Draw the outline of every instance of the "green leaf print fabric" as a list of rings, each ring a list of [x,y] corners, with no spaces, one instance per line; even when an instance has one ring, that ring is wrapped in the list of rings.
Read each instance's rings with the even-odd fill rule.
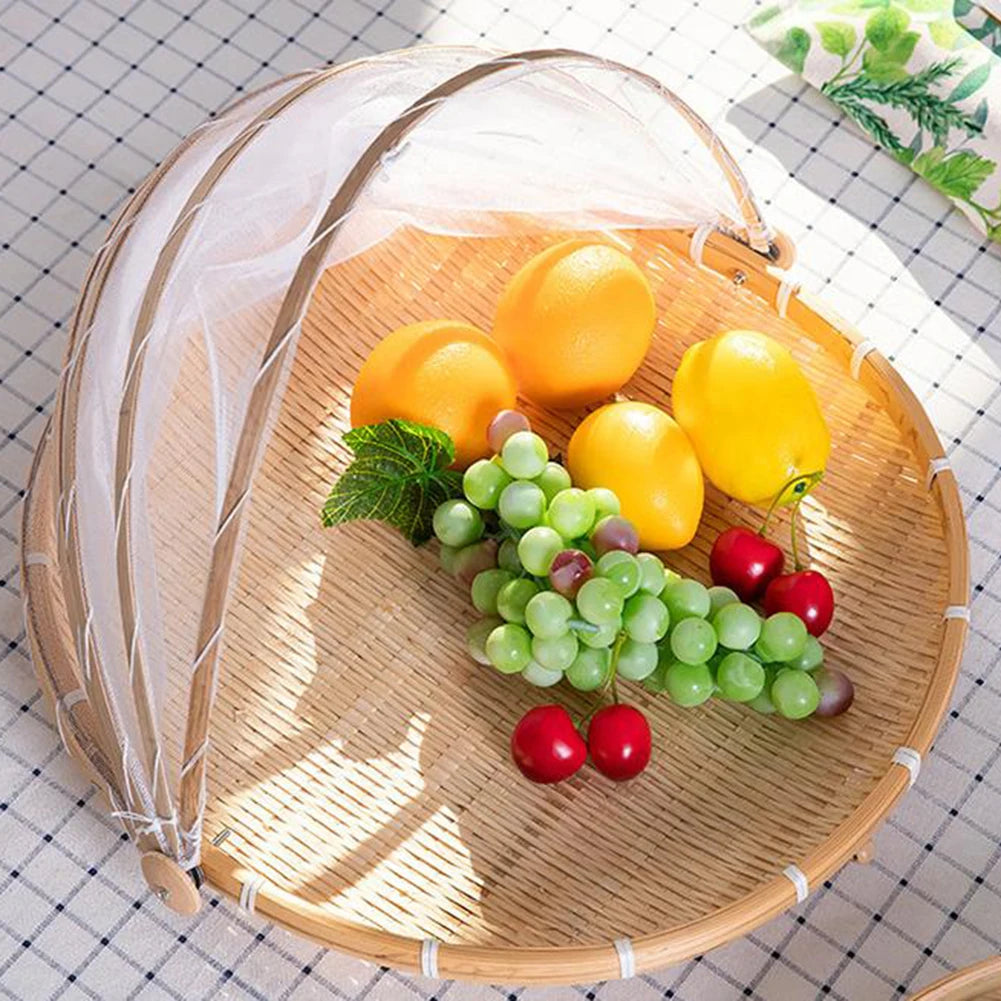
[[[923,0],[788,0],[766,7],[749,22],[750,31],[770,52],[826,95],[868,135],[948,197],[989,237],[1001,243],[1001,22],[990,14],[991,0]]]

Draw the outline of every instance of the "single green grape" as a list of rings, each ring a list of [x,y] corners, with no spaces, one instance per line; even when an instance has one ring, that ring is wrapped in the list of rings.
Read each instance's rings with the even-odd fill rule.
[[[779,670],[771,686],[770,693],[771,700],[778,712],[785,718],[796,720],[807,717],[815,711],[820,702],[820,693],[813,676],[804,671],[787,668]]]
[[[476,621],[468,629],[466,635],[467,651],[476,662],[483,665],[490,665],[491,661],[486,652],[486,641],[493,629],[502,624],[501,620],[495,616],[490,616]]]
[[[515,574],[520,574],[523,568],[517,553],[518,544],[516,540],[508,538],[502,541],[498,549],[497,560],[499,567]]]
[[[723,606],[734,603],[738,603],[740,600],[737,594],[733,590],[728,587],[718,585],[708,588],[708,592],[710,600],[710,607],[709,618],[712,619],[715,615]]]
[[[545,576],[555,555],[565,548],[563,538],[554,528],[538,525],[528,529],[518,542],[517,555],[524,569],[536,576]]]
[[[761,633],[762,625],[760,617],[755,609],[749,605],[738,602],[724,605],[715,615],[712,620],[720,644],[731,650],[749,650],[757,642]]]
[[[589,494],[578,488],[571,487],[560,492],[550,502],[547,512],[548,523],[566,540],[572,540],[588,534],[595,520],[595,503]]]
[[[572,483],[570,475],[564,467],[557,462],[549,461],[540,474],[533,480],[543,491],[548,505],[558,493],[571,487]]]
[[[608,675],[610,663],[610,652],[606,649],[597,649],[582,646],[573,662],[565,673],[568,682],[577,690],[587,692],[597,690],[606,680]]]
[[[600,487],[588,489],[587,493],[594,503],[595,511],[594,521],[596,522],[609,515],[617,515],[621,513],[621,505],[617,496],[611,489]]]
[[[761,628],[760,641],[762,650],[768,653],[770,660],[780,662],[796,660],[804,652],[808,635],[806,625],[798,616],[790,612],[779,612],[767,617]]]
[[[542,667],[556,671],[566,671],[577,657],[579,647],[576,635],[572,631],[555,637],[547,638],[535,636],[532,641],[532,656]]]
[[[665,661],[663,649],[659,649],[659,653],[658,664],[654,671],[643,681],[644,688],[648,691],[654,694],[660,694],[666,690],[666,672],[672,662],[669,656]]]
[[[621,629],[621,621],[617,619],[612,622],[601,626],[594,626],[591,630],[580,629],[577,634],[579,642],[589,647],[596,648],[606,648],[612,645]]]
[[[512,478],[529,480],[542,474],[548,461],[548,449],[543,439],[532,431],[517,431],[506,439],[500,453],[504,469]]]
[[[510,623],[506,623],[494,628],[487,638],[485,649],[491,664],[502,673],[511,674],[521,672],[531,660],[531,639],[527,630],[522,626]]]
[[[456,559],[462,548],[440,544],[439,558],[442,569],[451,575],[454,575],[456,567]]]
[[[671,622],[677,623],[686,618],[705,618],[709,613],[711,605],[708,590],[700,583],[691,579],[679,578],[675,580],[668,579],[661,597],[669,611]]]
[[[738,702],[748,702],[755,698],[764,690],[765,678],[765,670],[757,661],[742,652],[734,651],[725,655],[719,663],[716,672],[716,683],[722,696],[727,699]]]
[[[800,656],[786,663],[787,667],[808,671],[812,671],[822,666],[824,659],[824,653],[822,645],[816,637],[808,635],[803,651]]]
[[[525,578],[516,578],[505,583],[497,593],[496,602],[497,612],[504,620],[521,625],[525,624],[525,609],[528,603],[539,591],[538,585],[532,580]]]
[[[718,641],[716,633],[712,625],[704,619],[696,618],[686,618],[674,626],[670,635],[670,648],[677,660],[690,665],[704,664],[716,651]]]
[[[567,632],[569,627],[568,623],[573,613],[573,606],[568,600],[554,591],[544,590],[532,597],[525,608],[526,624],[534,636],[545,638],[554,638]]]
[[[627,598],[635,594],[639,589],[641,581],[641,567],[636,557],[629,553],[621,550],[611,550],[600,557],[595,565],[594,571],[597,576],[612,581],[618,588],[623,598]]]
[[[512,481],[510,475],[499,465],[487,459],[479,459],[466,469],[462,479],[463,491],[467,500],[481,510],[496,510],[501,492]]]
[[[498,506],[500,517],[512,527],[518,529],[527,529],[543,523],[546,503],[542,490],[534,483],[524,480],[516,480],[505,487],[500,496]]]
[[[746,703],[748,707],[761,714],[766,715],[771,715],[776,713],[776,708],[769,695],[767,680],[766,684],[757,696]]]
[[[656,643],[666,635],[670,622],[668,610],[662,601],[651,594],[642,591],[626,601],[622,617],[623,625],[630,638],[642,643]]]
[[[658,650],[655,644],[638,642],[630,638],[626,638],[619,649],[619,656],[617,664],[617,674],[626,680],[641,681],[650,675],[658,665]]]
[[[494,568],[482,571],[474,578],[471,587],[471,595],[474,606],[482,615],[496,615],[498,611],[498,593],[505,585],[514,579],[510,572]]]
[[[441,503],[434,512],[432,525],[435,535],[443,544],[457,548],[462,548],[478,540],[483,533],[483,522],[479,511],[465,500],[453,499]]]
[[[665,688],[673,702],[682,707],[689,708],[702,704],[712,696],[714,689],[714,684],[711,672],[706,664],[689,664],[681,662],[674,662],[667,667],[665,673]]]
[[[563,679],[563,672],[559,670],[552,670],[544,667],[534,660],[530,660],[521,673],[524,680],[537,687],[550,687]]]
[[[595,577],[583,584],[577,594],[576,603],[581,616],[587,621],[599,626],[612,624],[619,620],[623,610],[623,598],[620,588],[612,581],[602,577]]]
[[[656,597],[660,595],[664,589],[666,581],[663,562],[655,555],[651,553],[643,552],[638,554],[635,558],[640,568],[640,590]]]

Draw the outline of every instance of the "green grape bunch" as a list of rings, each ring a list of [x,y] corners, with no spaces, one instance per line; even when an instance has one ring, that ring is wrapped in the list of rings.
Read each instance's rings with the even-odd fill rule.
[[[726,586],[708,588],[667,568],[656,554],[640,551],[636,528],[621,514],[619,500],[610,489],[578,489],[524,416],[503,412],[487,434],[496,455],[473,463],[462,477],[463,497],[443,501],[433,513],[433,531],[441,543],[442,566],[470,587],[472,603],[481,617],[470,626],[466,638],[469,655],[478,663],[545,689],[564,680],[578,692],[615,691],[617,680],[642,683],[650,694],[664,693],[680,707],[696,707],[714,696],[791,719],[838,714],[850,704],[850,682],[839,672],[824,668],[823,649],[797,615],[782,611],[764,618]]]

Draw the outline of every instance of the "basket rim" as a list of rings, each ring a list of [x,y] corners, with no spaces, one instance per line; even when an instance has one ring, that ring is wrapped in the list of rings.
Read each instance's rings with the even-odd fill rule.
[[[982,991],[993,988],[1001,988],[1001,955],[990,957],[971,966],[960,969],[934,982],[912,997],[911,1001],[977,1001]]]
[[[801,891],[786,874],[779,873],[736,902],[685,924],[634,939],[628,949],[608,942],[544,948],[439,944],[430,950],[422,941],[341,919],[278,888],[266,884],[257,891],[256,911],[318,941],[389,965],[472,980],[562,983],[609,979],[678,962],[745,933],[799,900]],[[870,391],[900,412],[893,422],[908,435],[920,462],[945,458],[938,437],[920,403],[891,365],[850,327],[820,303],[767,271],[762,259],[723,234],[713,233],[705,243],[704,262],[731,279],[739,272],[752,290],[796,321],[818,327],[818,338],[843,358],[847,368],[858,357],[858,376]],[[886,774],[846,820],[797,867],[812,887],[850,860],[910,784],[910,771],[888,765]],[[908,738],[909,747],[924,755],[945,712],[960,663],[968,623],[960,617],[946,620],[938,659]],[[949,559],[949,604],[965,606],[968,599],[968,553],[961,502],[955,476],[944,467],[930,484],[938,496]],[[30,607],[65,582],[50,567],[24,563],[23,569],[32,653],[42,666],[60,657],[77,663],[76,651],[57,631],[45,630],[31,620]],[[202,847],[204,871],[213,885],[235,897],[254,876],[235,857],[206,841]],[[52,470],[48,431],[35,457],[25,501],[22,557],[31,550],[35,486]],[[68,360],[76,353],[80,328],[75,316],[67,351]],[[66,381],[63,377],[56,414],[65,406]],[[35,669],[48,697],[55,697],[42,671]],[[690,233],[678,230],[679,245],[687,249]],[[89,273],[80,299],[83,303],[94,275]]]

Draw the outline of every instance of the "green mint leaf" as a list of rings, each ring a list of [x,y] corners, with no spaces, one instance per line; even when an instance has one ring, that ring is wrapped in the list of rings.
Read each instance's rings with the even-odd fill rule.
[[[454,445],[448,435],[438,430],[405,420],[392,419],[382,423],[355,428],[345,434],[343,439],[354,455],[354,459],[334,485],[320,514],[325,527],[330,527],[358,519],[383,521],[395,527],[416,547],[431,538],[433,510],[443,501],[461,495],[461,474],[448,468],[455,459]]]
[[[880,51],[886,51],[897,37],[903,33],[909,24],[910,19],[908,14],[897,7],[890,6],[871,15],[868,19],[865,26],[865,35],[870,44]]]
[[[959,102],[971,96],[985,84],[990,74],[992,61],[988,60],[968,73],[962,78],[947,99],[952,102]]]
[[[912,165],[915,171],[945,194],[951,197],[962,200],[970,200],[975,192],[994,171],[997,165],[994,161],[966,150],[962,150],[949,154],[941,147],[933,147],[915,158]]]
[[[816,26],[819,32],[822,46],[827,52],[844,58],[850,54],[856,43],[856,30],[851,24],[844,22],[818,22]]]

